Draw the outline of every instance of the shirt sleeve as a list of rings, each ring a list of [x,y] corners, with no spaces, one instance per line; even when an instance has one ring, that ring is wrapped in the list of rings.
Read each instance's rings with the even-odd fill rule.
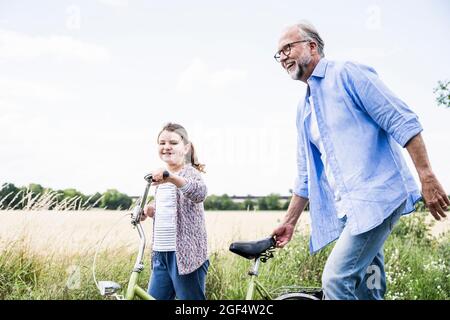
[[[179,186],[179,190],[183,192],[184,193],[190,189],[190,185],[188,181],[187,183],[180,187]]]
[[[384,130],[390,134],[397,143],[404,147],[410,139],[422,131],[423,129],[416,115],[407,105],[388,89],[384,83],[379,78],[376,72],[373,68],[351,62],[347,62],[344,67],[345,79],[351,94],[356,103]]]
[[[207,188],[203,180],[200,175],[196,173],[189,176],[184,177],[187,183],[179,188],[183,195],[195,203],[199,203],[204,201],[207,195]],[[195,170],[197,169],[192,169]]]

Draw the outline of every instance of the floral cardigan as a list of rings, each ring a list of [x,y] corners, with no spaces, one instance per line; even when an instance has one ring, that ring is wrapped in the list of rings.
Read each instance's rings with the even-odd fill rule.
[[[187,184],[182,187],[177,189],[176,193],[177,205],[176,232],[176,257],[179,275],[185,275],[197,270],[208,258],[207,245],[207,237],[203,202],[207,194],[207,188],[201,176],[200,172],[191,165],[187,165],[180,171],[179,176],[186,178]],[[153,264],[153,252],[152,254],[152,266]],[[158,191],[156,187],[156,197]],[[158,213],[156,209],[155,215]]]

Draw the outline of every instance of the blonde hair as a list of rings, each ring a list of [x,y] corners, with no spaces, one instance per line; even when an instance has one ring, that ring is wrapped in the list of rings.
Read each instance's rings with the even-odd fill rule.
[[[199,163],[195,149],[193,145],[189,140],[188,135],[186,129],[182,126],[178,124],[174,123],[167,123],[162,129],[159,133],[158,136],[157,140],[159,140],[159,137],[163,131],[174,132],[178,134],[182,139],[185,145],[189,143],[191,147],[189,152],[187,153],[186,157],[186,161],[190,163],[194,168],[201,172],[205,173],[205,165]]]

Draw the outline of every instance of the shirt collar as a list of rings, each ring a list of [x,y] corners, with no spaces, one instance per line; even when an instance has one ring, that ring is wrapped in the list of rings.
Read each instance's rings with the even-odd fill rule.
[[[324,58],[321,58],[315,67],[310,77],[315,77],[324,78],[328,62],[329,61]]]

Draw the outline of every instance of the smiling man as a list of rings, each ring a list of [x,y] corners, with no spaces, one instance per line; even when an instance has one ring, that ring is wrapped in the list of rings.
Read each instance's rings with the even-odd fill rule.
[[[414,205],[422,196],[433,217],[438,220],[446,216],[450,201],[432,170],[421,134],[422,128],[417,117],[404,102],[397,97],[381,82],[373,68],[352,62],[341,62],[329,61],[324,58],[324,43],[316,29],[306,21],[286,28],[280,39],[275,57],[292,79],[304,82],[307,86],[306,98],[299,104],[297,114],[297,159],[298,173],[291,202],[282,223],[273,231],[278,247],[283,247],[291,240],[295,226],[308,201],[310,202],[311,229],[310,250],[316,252],[337,239],[323,271],[322,283],[325,299],[383,299],[386,290],[383,245],[400,216],[414,211]],[[400,147],[406,148],[413,161],[421,182],[421,193],[403,158]]]

